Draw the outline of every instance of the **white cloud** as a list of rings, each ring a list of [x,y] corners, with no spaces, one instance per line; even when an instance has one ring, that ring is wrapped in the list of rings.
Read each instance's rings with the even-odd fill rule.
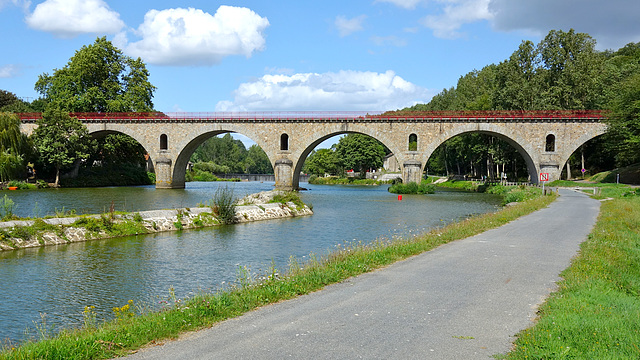
[[[389,45],[391,46],[402,47],[407,45],[407,41],[404,39],[394,36],[388,36],[384,37],[376,36],[372,36],[371,39],[374,43],[375,44],[379,46],[384,46]]]
[[[413,9],[420,3],[425,1],[423,0],[377,0],[374,2],[382,2],[391,3],[399,7],[401,7],[407,9]]]
[[[436,15],[429,15],[422,19],[421,23],[425,26],[433,30],[434,36],[441,38],[447,38],[451,39],[463,36],[458,30],[465,24],[483,20],[490,20],[494,17],[489,11],[489,2],[492,0],[438,0],[445,4],[443,8],[443,13]]]
[[[0,78],[10,78],[19,76],[21,72],[21,67],[17,65],[13,64],[7,64],[9,65],[0,66]]]
[[[102,0],[47,0],[42,3],[38,4],[32,14],[27,15],[26,20],[27,25],[33,29],[50,32],[59,37],[72,37],[80,34],[89,33],[116,33],[122,29],[125,25],[118,13],[110,9],[108,5]]]
[[[26,11],[30,5],[32,1],[24,0],[0,0],[0,10],[1,10],[6,6],[10,4],[21,8]]]
[[[359,110],[364,111],[391,110],[411,106],[419,102],[427,102],[432,95],[428,90],[406,81],[392,71],[383,73],[352,71],[340,71],[336,73],[330,72],[321,74],[315,73],[300,73],[289,76],[285,75],[266,75],[254,81],[241,84],[234,92],[234,101],[221,101],[216,106],[216,111],[250,111],[289,110]]]
[[[542,36],[554,29],[567,31],[572,28],[579,32],[588,33],[598,41],[598,47],[602,49],[611,48],[617,49],[630,42],[640,42],[640,28],[637,23],[640,18],[640,2],[624,0],[582,0],[578,2],[569,0],[490,0],[489,9],[493,17],[493,26],[498,30],[504,31],[519,30],[529,31]]]
[[[143,38],[127,45],[124,51],[129,55],[142,58],[149,63],[161,65],[177,65],[208,66],[220,63],[224,57],[232,55],[243,55],[249,58],[254,51],[264,50],[266,40],[263,32],[265,28],[269,26],[269,21],[248,8],[227,6],[220,6],[214,16],[199,9],[190,8],[186,9],[181,8],[162,10],[151,10],[145,15],[144,22],[135,32]]]
[[[363,23],[366,18],[366,15],[361,15],[351,19],[348,19],[344,16],[337,16],[334,23],[339,32],[341,38],[349,35],[355,32],[363,30]]]

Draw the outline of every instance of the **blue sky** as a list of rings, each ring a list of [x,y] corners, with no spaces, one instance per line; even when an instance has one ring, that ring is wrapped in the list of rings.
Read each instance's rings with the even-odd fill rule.
[[[597,40],[599,49],[618,48],[628,43],[640,41],[640,4],[637,0],[393,0],[254,1],[90,0],[0,0],[0,88],[30,100],[38,96],[33,88],[39,74],[63,67],[81,45],[91,44],[97,36],[105,36],[130,56],[143,58],[151,74],[150,80],[157,88],[154,103],[157,110],[168,112],[327,110],[383,111],[428,102],[432,95],[456,84],[458,78],[471,70],[504,60],[526,39],[538,42],[550,29],[575,30],[589,33]]]

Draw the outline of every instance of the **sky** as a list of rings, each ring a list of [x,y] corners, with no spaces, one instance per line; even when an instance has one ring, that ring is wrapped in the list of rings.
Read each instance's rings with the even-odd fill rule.
[[[153,101],[156,109],[165,112],[266,111],[386,111],[426,102],[443,89],[455,86],[459,77],[473,70],[507,59],[524,39],[538,43],[551,29],[586,32],[596,39],[600,50],[619,48],[630,42],[640,42],[640,0],[333,0],[311,1],[291,0],[201,1],[145,0],[0,0],[0,88],[30,101],[40,96],[33,88],[39,75],[64,67],[77,50],[94,42],[96,37],[105,36],[128,56],[142,58],[149,70],[151,83],[157,87]]]

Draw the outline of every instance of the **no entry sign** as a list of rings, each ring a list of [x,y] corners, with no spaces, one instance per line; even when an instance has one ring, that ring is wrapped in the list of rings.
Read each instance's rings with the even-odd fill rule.
[[[543,182],[548,182],[549,180],[549,173],[540,173],[540,181]]]

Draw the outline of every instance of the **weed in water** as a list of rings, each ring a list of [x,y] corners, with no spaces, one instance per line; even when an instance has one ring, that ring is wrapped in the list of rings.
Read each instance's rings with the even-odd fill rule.
[[[0,218],[3,220],[11,220],[13,217],[13,213],[15,205],[15,204],[5,193],[4,197],[0,203]]]

